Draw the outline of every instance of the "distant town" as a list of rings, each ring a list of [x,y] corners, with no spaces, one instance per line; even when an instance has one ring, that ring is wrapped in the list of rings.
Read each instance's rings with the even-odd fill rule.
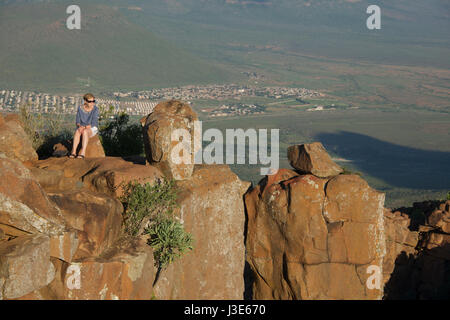
[[[257,104],[247,104],[237,103],[239,104],[226,105],[224,104],[217,108],[209,108],[201,109],[201,112],[207,113],[209,117],[222,117],[231,116],[248,115],[261,114],[265,113],[265,107]]]
[[[33,92],[28,92],[13,90],[0,90],[0,112],[17,112],[22,105],[28,106],[30,112],[37,113],[52,113],[75,114],[78,106],[82,104],[82,95],[72,96],[54,95],[45,93]],[[124,101],[117,99],[112,99],[96,98],[96,104],[99,106],[109,106],[111,105],[115,107],[115,113],[122,111],[124,111],[131,115],[145,115],[151,112],[158,102],[156,101]]]
[[[291,98],[297,99],[319,97],[324,95],[318,91],[303,88],[271,87],[242,86],[232,84],[228,85],[188,86],[170,88],[157,88],[143,91],[111,92],[101,93],[97,99],[97,106],[115,106],[115,112],[124,111],[131,115],[148,115],[160,101],[172,99],[179,99],[189,103],[194,100],[217,100],[238,99],[242,97],[264,97],[276,99]],[[75,113],[77,107],[82,104],[82,95],[57,95],[32,91],[25,91],[5,89],[0,89],[0,112],[16,112],[21,105],[27,105],[31,112],[48,113],[64,113],[68,114]],[[222,116],[244,114],[256,114],[265,112],[263,106],[248,104],[233,104],[229,105],[225,104],[218,108],[201,110],[209,111],[211,116]]]
[[[240,97],[248,97],[255,96],[279,99],[284,98],[295,98],[318,97],[324,95],[318,91],[302,88],[274,87],[240,86],[240,85],[229,84],[229,85],[187,86],[171,88],[165,88],[142,91],[114,92],[109,95],[112,97],[129,98],[153,100],[158,100],[179,99],[186,101],[205,99],[206,100],[217,100],[234,99]]]

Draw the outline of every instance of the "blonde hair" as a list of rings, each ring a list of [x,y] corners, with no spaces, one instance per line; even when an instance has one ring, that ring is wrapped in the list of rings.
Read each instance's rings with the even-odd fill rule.
[[[83,97],[84,101],[87,101],[91,99],[95,99],[94,95],[90,93],[86,93]]]

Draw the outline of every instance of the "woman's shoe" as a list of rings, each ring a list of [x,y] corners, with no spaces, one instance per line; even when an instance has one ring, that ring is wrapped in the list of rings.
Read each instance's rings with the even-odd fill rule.
[[[83,159],[86,157],[83,155],[79,155],[78,154],[77,159]]]
[[[70,159],[74,159],[76,156],[76,154],[70,154],[69,157]]]

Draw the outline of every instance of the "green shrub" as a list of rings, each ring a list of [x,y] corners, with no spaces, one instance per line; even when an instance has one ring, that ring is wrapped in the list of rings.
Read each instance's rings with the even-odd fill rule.
[[[38,113],[34,114],[30,112],[30,105],[21,105],[19,108],[19,117],[23,124],[24,130],[30,139],[33,147],[36,151],[40,158],[43,158],[51,156],[53,152],[53,145],[62,141],[72,138],[73,134],[70,130],[65,127],[64,119],[64,115],[60,113],[54,113],[47,115],[40,114]]]
[[[114,113],[114,106],[110,105],[111,106],[107,107],[104,105],[100,105],[98,106],[99,110],[99,124],[98,128],[100,132],[101,132],[107,128],[112,119],[114,119],[115,114]]]
[[[124,112],[115,115],[113,105],[108,108],[100,105],[99,122],[99,136],[107,156],[122,156],[139,155],[144,152],[142,130],[140,124],[129,124],[129,115]],[[55,113],[44,115],[38,113],[34,114],[30,112],[30,105],[21,105],[19,109],[19,116],[24,125],[24,129],[31,141],[40,158],[50,157],[53,152],[53,145],[62,141],[72,139],[75,131],[75,124],[72,131],[67,128],[67,124],[64,120],[64,115],[60,113]]]
[[[30,139],[32,143],[33,148],[36,149],[42,144],[43,140],[42,136],[39,133],[41,127],[43,127],[44,121],[41,114],[33,115],[29,110],[29,105],[21,105],[19,108],[19,117],[23,124],[23,129]]]
[[[108,109],[101,105],[99,116],[99,135],[106,155],[111,156],[123,156],[138,155],[143,153],[143,144],[142,129],[140,124],[129,124],[129,115],[123,112],[114,115],[114,107],[111,105]]]
[[[141,184],[137,181],[131,181],[123,187],[123,195],[121,199],[125,209],[125,215],[124,220],[126,232],[132,236],[138,236],[142,234],[148,223],[155,221],[157,217],[161,215],[172,216],[174,209],[177,205],[176,200],[176,195],[175,180],[157,180],[154,184],[148,183]]]
[[[154,256],[155,264],[158,268],[154,283],[156,283],[162,270],[175,260],[180,257],[188,250],[193,250],[193,239],[191,235],[184,230],[183,226],[177,219],[174,214],[174,209],[178,206],[176,202],[177,192],[175,181],[171,180],[162,179],[153,184],[147,183],[141,184],[137,181],[130,182],[123,187],[124,192],[121,200],[125,209],[124,223],[126,232],[131,236],[135,237],[144,234],[150,235],[148,243],[154,250]]]
[[[447,194],[447,196],[446,200],[450,200],[450,190]]]
[[[155,262],[159,268],[163,269],[175,260],[183,255],[187,249],[192,250],[193,248],[193,240],[191,235],[185,231],[182,224],[174,219],[163,217],[158,219],[145,230],[150,236],[149,243],[154,250]]]

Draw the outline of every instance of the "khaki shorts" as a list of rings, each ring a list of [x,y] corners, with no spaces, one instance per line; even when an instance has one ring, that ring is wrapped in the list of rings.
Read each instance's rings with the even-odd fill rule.
[[[92,135],[91,133],[90,138],[94,136],[98,133],[98,128],[94,126],[95,127],[91,127],[91,129]]]

